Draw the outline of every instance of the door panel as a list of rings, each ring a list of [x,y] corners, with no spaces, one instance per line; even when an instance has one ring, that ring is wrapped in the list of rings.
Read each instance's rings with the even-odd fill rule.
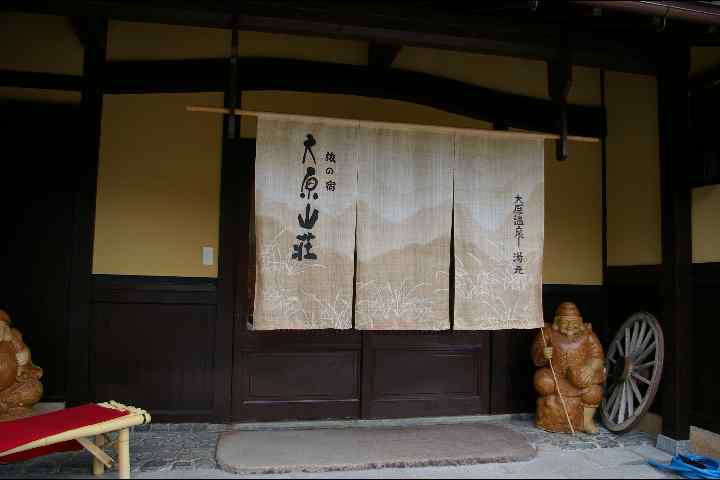
[[[489,413],[489,333],[378,333],[351,331],[280,331],[256,332],[248,331],[248,319],[252,318],[255,261],[253,252],[252,212],[249,222],[231,227],[239,230],[240,239],[234,243],[238,277],[236,293],[232,401],[232,416],[235,421],[256,421],[343,418],[372,418]],[[251,141],[243,140],[241,148],[233,148],[235,158],[223,159],[250,166],[247,170],[252,176],[255,148]],[[221,207],[230,213],[252,203],[253,193],[251,189],[234,189],[234,194],[223,199],[235,203]],[[224,184],[243,185],[250,182],[222,178]],[[223,214],[223,222],[233,216]],[[223,172],[235,171],[224,166]]]

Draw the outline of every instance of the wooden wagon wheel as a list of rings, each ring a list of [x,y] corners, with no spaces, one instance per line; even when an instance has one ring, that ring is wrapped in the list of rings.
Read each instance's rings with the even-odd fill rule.
[[[613,432],[623,432],[632,428],[648,410],[657,392],[662,374],[664,351],[664,337],[658,321],[648,312],[637,312],[629,317],[622,326],[611,343],[607,356],[606,365],[608,376],[606,389],[601,408],[602,420],[607,429]]]

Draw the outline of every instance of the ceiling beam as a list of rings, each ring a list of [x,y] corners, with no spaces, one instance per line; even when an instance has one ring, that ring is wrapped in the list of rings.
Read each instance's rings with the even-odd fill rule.
[[[147,4],[132,0],[101,0],[50,2],[34,0],[7,0],[0,5],[0,9],[85,17],[100,16],[120,20],[225,28],[231,28],[234,13],[238,15],[239,29],[356,40],[381,44],[413,46],[457,50],[542,60],[555,60],[562,58],[567,39],[573,51],[573,64],[638,73],[655,73],[657,62],[652,40],[643,35],[632,37],[587,31],[577,27],[571,32],[559,31],[558,25],[529,13],[523,16],[470,14],[466,15],[454,9],[442,10],[434,6],[415,6],[411,9],[389,5],[349,3],[311,2],[248,1],[243,3],[184,1]]]
[[[106,35],[104,35],[99,26],[102,23],[96,18],[72,15],[67,17],[67,20],[78,39],[86,50],[90,47],[105,48],[103,44],[106,40]]]
[[[393,45],[383,44],[372,41],[368,45],[368,66],[379,69],[385,69],[390,68],[397,57],[402,47],[401,45]]]

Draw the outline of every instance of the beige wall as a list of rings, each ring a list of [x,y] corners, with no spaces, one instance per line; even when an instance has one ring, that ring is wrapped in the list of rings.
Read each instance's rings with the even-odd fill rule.
[[[697,263],[708,262],[720,262],[720,184],[693,189],[692,196],[692,239],[693,261]]]
[[[691,76],[700,74],[706,71],[710,68],[720,64],[720,47],[692,47],[691,52],[691,63],[690,72]]]
[[[699,263],[706,262],[720,262],[720,185],[694,189],[692,193],[692,238],[693,262]],[[699,74],[714,66],[720,65],[720,47],[693,47],[691,73]]]
[[[183,157],[183,169],[170,172],[181,182],[219,168],[219,138],[206,123],[219,117],[179,113],[177,108],[187,103],[221,105],[221,98],[185,98],[186,102],[155,95],[107,97],[103,121],[103,141],[99,187],[94,271],[98,273],[127,273],[153,275],[180,275],[213,276],[216,271],[199,265],[201,243],[217,242],[219,177],[204,177],[202,189],[195,192],[196,198],[203,197],[203,210],[191,210],[192,221],[177,222],[179,194],[169,182],[150,182],[143,172],[150,171],[158,175],[175,164],[173,154]],[[571,160],[561,164],[554,161],[553,142],[548,142],[546,166],[546,193],[547,197],[545,283],[601,284],[601,235],[600,148],[596,145],[571,144]],[[343,95],[279,92],[248,92],[243,95],[243,108],[377,120],[489,128],[487,123],[404,102]],[[493,56],[405,47],[395,62],[396,67],[422,71],[515,93],[547,98],[545,63]],[[109,57],[119,59],[145,59],[226,56],[230,36],[221,30],[112,22],[109,43]],[[241,55],[297,58],[357,64],[365,64],[367,49],[364,43],[243,31],[240,37]],[[574,102],[595,105],[600,103],[599,70],[577,67],[571,97]],[[182,129],[184,140],[192,139],[195,148],[165,147],[169,140],[161,126],[168,123]],[[243,118],[242,136],[255,136],[255,121]],[[134,195],[142,191],[142,201]]]
[[[657,89],[655,77],[614,72],[606,72],[606,102],[608,127],[607,152],[608,266],[657,264],[661,262],[659,170],[659,153],[657,115]]]
[[[4,12],[0,12],[0,68],[12,70],[44,72],[67,74],[82,74],[83,48],[65,17]]]
[[[217,266],[202,266],[202,246],[213,247],[217,255],[221,142],[221,117],[216,115],[187,113],[184,106],[191,104],[221,104],[222,94],[198,94],[106,95],[104,101],[97,200],[93,273],[213,277],[217,275]]]

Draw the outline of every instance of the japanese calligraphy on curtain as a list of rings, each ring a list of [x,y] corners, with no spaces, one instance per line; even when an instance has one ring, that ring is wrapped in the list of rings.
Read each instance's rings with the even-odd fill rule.
[[[476,330],[522,328],[536,328],[543,326],[542,303],[542,258],[544,234],[544,154],[542,140],[498,139],[480,135],[456,135],[455,147],[454,186],[454,237],[455,267],[454,328],[460,330]]]
[[[260,118],[258,125],[255,202],[257,259],[254,328],[258,330],[287,329],[346,329],[354,327],[359,330],[443,330],[451,328],[450,282],[454,280],[454,329],[477,330],[539,327],[543,324],[541,299],[544,216],[543,142],[539,140],[498,139],[486,135],[363,126],[358,122],[327,123]],[[453,224],[455,257],[450,259]],[[454,279],[450,279],[450,263],[454,262]]]
[[[355,238],[355,211],[357,148],[357,128],[324,124],[259,118],[256,163],[256,189],[255,193],[257,262],[254,326],[256,330],[289,329],[351,329]]]

